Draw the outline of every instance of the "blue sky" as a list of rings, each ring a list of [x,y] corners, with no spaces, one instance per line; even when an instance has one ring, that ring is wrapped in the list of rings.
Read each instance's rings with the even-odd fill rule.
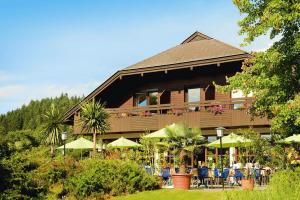
[[[124,1],[118,0],[105,1],[81,0],[47,0],[42,1],[20,0],[0,0],[0,114],[22,106],[32,99],[40,99],[44,97],[53,97],[59,95],[63,92],[72,95],[86,95],[116,71],[145,58],[176,45],[197,30],[217,39],[238,47],[243,37],[238,35],[239,28],[237,22],[241,19],[241,15],[231,1],[209,0],[198,1],[194,0],[136,1],[128,0]],[[261,37],[252,44],[242,49],[249,51],[263,50],[269,47],[272,42],[266,37]]]

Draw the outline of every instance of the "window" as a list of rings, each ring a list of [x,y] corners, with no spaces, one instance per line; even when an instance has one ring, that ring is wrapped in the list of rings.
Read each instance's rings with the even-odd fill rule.
[[[262,135],[261,133],[261,138],[267,139],[271,139],[272,137],[273,136],[269,133],[263,133]]]
[[[142,107],[147,106],[147,98],[146,93],[137,93],[136,96],[136,106],[138,107]]]
[[[217,139],[217,137],[215,136],[209,136],[208,135],[207,140],[209,143],[212,142],[216,141]]]
[[[245,107],[243,103],[234,103],[233,105],[233,109],[236,110],[240,109],[244,109],[244,107]]]
[[[158,103],[158,94],[157,90],[152,90],[154,89],[146,91],[136,93],[135,96],[134,103],[135,101],[134,105],[138,107],[144,107],[150,105],[157,105]]]
[[[191,103],[194,102],[200,102],[200,88],[190,88],[192,89],[187,89],[187,102]]]
[[[149,105],[157,105],[158,103],[158,92],[149,92]]]

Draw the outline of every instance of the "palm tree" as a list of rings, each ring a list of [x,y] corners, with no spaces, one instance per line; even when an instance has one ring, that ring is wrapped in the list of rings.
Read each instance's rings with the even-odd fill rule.
[[[50,145],[51,153],[52,158],[54,155],[55,146],[58,144],[62,143],[61,142],[60,132],[62,131],[62,127],[61,116],[59,111],[55,106],[52,102],[50,108],[51,109],[44,114],[45,122],[43,125],[43,127],[42,131],[45,135],[46,136],[45,143],[49,145]]]
[[[108,119],[109,115],[106,111],[104,105],[100,103],[95,101],[95,99],[92,100],[92,101],[85,103],[81,106],[81,112],[82,128],[82,132],[83,130],[94,133],[93,134],[93,140],[94,146],[93,145],[94,156],[96,152],[96,139],[97,133],[104,134],[109,128]]]
[[[185,173],[186,169],[186,165],[185,161],[186,151],[188,149],[192,149],[192,153],[196,144],[198,144],[204,142],[201,132],[201,129],[197,128],[190,128],[185,125],[180,123],[181,124],[176,124],[171,126],[167,126],[166,129],[168,135],[168,139],[173,145],[176,148],[180,151],[179,155],[180,165],[180,173]]]

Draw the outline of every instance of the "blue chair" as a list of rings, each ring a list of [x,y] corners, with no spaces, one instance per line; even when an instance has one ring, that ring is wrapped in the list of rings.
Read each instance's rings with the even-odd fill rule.
[[[238,169],[235,169],[235,177],[237,180],[241,180],[244,176],[242,172]]]
[[[154,170],[151,166],[147,165],[145,165],[144,168],[147,173],[151,175],[155,174],[154,173]]]
[[[223,172],[220,177],[221,180],[222,178],[224,182],[226,182],[229,174],[229,168],[225,168]]]
[[[214,175],[215,181],[214,182],[216,185],[219,184],[219,177],[220,179],[219,169],[215,168],[214,171]]]
[[[171,175],[170,174],[170,168],[168,167],[164,168],[161,170],[161,175],[163,179],[163,180],[165,183],[165,185],[168,181]]]
[[[261,184],[261,173],[260,169],[255,169],[255,179],[257,183],[259,183],[260,186]]]
[[[205,167],[202,167],[198,168],[198,177],[200,181],[200,185],[202,185],[202,184],[206,186],[208,185],[205,183],[205,178],[209,177],[208,176],[208,168],[204,166]]]
[[[240,185],[242,183],[238,182],[241,181],[244,176],[242,172],[238,169],[235,169],[235,177],[234,175],[236,182],[236,184]]]
[[[225,168],[222,175],[221,174],[221,179],[222,177],[225,181],[228,177],[229,173],[229,168]]]

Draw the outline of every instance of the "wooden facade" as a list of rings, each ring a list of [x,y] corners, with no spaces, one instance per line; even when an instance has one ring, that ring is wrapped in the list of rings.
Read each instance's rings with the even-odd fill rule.
[[[116,138],[123,136],[130,138],[136,138],[145,133],[157,130],[175,122],[181,122],[185,123],[190,127],[200,127],[205,135],[215,135],[214,128],[222,126],[226,128],[230,131],[240,128],[247,127],[252,127],[256,129],[260,132],[268,132],[269,126],[269,121],[264,118],[252,118],[248,113],[248,109],[251,104],[251,98],[233,98],[231,93],[220,94],[215,90],[214,83],[221,85],[226,84],[226,77],[232,76],[237,72],[241,70],[242,63],[249,55],[242,51],[218,41],[212,41],[212,38],[196,32],[188,38],[180,45],[165,52],[151,58],[119,71],[101,85],[83,100],[88,101],[93,98],[99,101],[106,103],[107,110],[110,114],[110,130],[101,138],[108,139]],[[65,114],[64,122],[74,126],[74,134],[82,134],[80,123],[80,106],[77,105]],[[196,102],[191,102],[189,98],[196,98]],[[172,62],[172,55],[178,62]],[[209,53],[201,51],[206,51],[206,44],[208,49]],[[197,51],[199,51],[199,55],[197,58]],[[214,48],[217,49],[214,55]]]

